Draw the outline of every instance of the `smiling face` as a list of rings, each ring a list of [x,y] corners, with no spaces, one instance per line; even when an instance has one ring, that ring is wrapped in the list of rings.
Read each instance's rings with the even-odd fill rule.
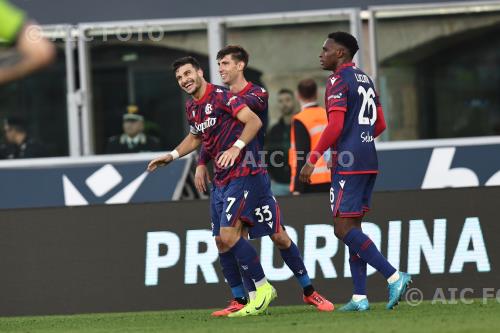
[[[245,65],[244,61],[238,61],[233,58],[231,54],[229,54],[218,60],[219,69],[219,73],[222,79],[223,83],[230,86],[236,81],[239,75],[243,72]]]
[[[203,72],[201,69],[197,69],[191,64],[186,64],[179,67],[175,72],[176,79],[178,83],[182,90],[183,90],[190,95],[196,95],[200,89],[202,85],[203,81]]]

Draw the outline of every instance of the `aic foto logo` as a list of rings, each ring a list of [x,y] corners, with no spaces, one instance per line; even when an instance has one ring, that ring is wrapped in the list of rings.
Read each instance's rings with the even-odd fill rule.
[[[107,194],[117,186],[122,183],[123,179],[122,175],[110,164],[106,164],[90,175],[84,182],[97,198],[100,198]],[[139,188],[147,176],[147,172],[144,172],[110,198],[105,201],[106,204],[119,204],[128,203]],[[65,174],[62,176],[65,206],[88,205],[90,201],[85,198],[69,178]]]
[[[462,273],[465,264],[473,265],[477,272],[491,272],[491,265],[480,223],[479,217],[466,217],[462,225],[449,224],[445,218],[434,219],[432,225],[428,229],[422,219],[408,220],[408,234],[403,238],[401,221],[388,221],[388,234],[383,236],[388,242],[382,247],[382,230],[377,224],[364,222],[362,228],[370,237],[378,248],[387,249],[387,259],[399,269],[402,253],[406,252],[407,262],[402,265],[410,274],[417,275],[428,270],[431,274]],[[211,283],[221,282],[216,272],[218,252],[210,230],[200,230],[188,230],[183,235],[168,231],[147,232],[146,239],[145,286],[155,286],[168,281],[169,275],[165,273],[165,281],[160,280],[160,271],[176,267],[181,261],[181,252],[184,256],[184,284]],[[343,267],[336,267],[333,260],[339,253],[339,247],[343,245],[334,236],[333,226],[328,224],[310,224],[303,227],[303,256],[305,265],[311,278],[323,277],[328,278],[351,277],[349,265],[349,250],[344,250]],[[261,262],[268,278],[274,281],[283,281],[292,278],[293,274],[286,265],[275,267],[273,263],[274,244],[266,237],[262,239],[260,253]],[[294,242],[298,243],[298,231],[294,228],[287,225],[287,231]],[[460,235],[458,239],[449,236],[449,229],[456,231],[460,230]],[[372,275],[376,271],[369,266],[367,274]],[[407,243],[402,243],[402,239],[409,239]],[[204,281],[199,280],[200,275]]]

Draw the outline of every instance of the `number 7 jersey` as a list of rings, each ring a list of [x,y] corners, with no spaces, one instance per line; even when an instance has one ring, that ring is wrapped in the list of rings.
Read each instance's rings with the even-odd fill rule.
[[[363,71],[356,67],[354,63],[342,64],[327,80],[325,95],[325,104],[327,113],[339,111],[345,113],[343,130],[334,149],[337,153],[338,159],[335,172],[341,174],[357,174],[378,173],[378,163],[374,140],[375,123],[377,122],[377,111],[382,112],[381,106],[372,81]]]

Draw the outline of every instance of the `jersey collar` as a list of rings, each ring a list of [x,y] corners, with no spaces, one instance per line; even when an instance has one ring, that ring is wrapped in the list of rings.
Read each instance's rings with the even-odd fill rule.
[[[207,86],[204,95],[198,100],[196,100],[193,98],[194,103],[198,105],[203,104],[208,98],[209,94],[213,91],[214,87],[213,84],[207,82]]]
[[[354,62],[348,62],[350,63],[345,63],[343,64],[339,67],[338,67],[334,73],[334,74],[337,73],[343,69],[348,67],[352,67],[356,65],[355,64]]]
[[[308,102],[310,103],[305,103],[301,105],[301,108],[302,110],[306,108],[310,108],[319,106],[317,102]]]
[[[247,84],[239,93],[238,91],[237,95],[242,96],[246,94],[252,87],[252,84],[249,80]]]

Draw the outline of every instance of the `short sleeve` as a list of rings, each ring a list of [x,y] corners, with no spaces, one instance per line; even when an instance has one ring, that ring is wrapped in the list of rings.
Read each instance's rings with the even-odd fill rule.
[[[0,39],[10,44],[14,44],[16,40],[20,31],[23,26],[25,19],[25,15],[22,11],[11,5],[5,0],[0,0]]]
[[[239,111],[246,107],[247,107],[247,105],[243,99],[241,97],[227,93],[226,93],[224,97],[224,100],[226,108],[225,109],[235,118]]]
[[[196,128],[196,127],[190,124],[189,126],[190,128],[190,133],[194,135],[199,135],[199,131]]]
[[[326,92],[325,94],[326,98],[325,105],[328,113],[335,111],[347,112],[347,99],[348,89],[347,85],[340,76],[333,76],[328,79],[326,87]]]
[[[192,108],[192,104],[188,101],[186,104],[185,109],[186,113],[186,117],[188,121],[190,133],[194,135],[200,135],[200,131],[196,128],[196,125],[192,115],[193,112],[191,112]]]
[[[253,111],[257,113],[262,112],[266,110],[268,106],[268,95],[267,91],[263,88],[259,88],[259,89],[251,92],[245,95],[245,100],[248,107]]]

